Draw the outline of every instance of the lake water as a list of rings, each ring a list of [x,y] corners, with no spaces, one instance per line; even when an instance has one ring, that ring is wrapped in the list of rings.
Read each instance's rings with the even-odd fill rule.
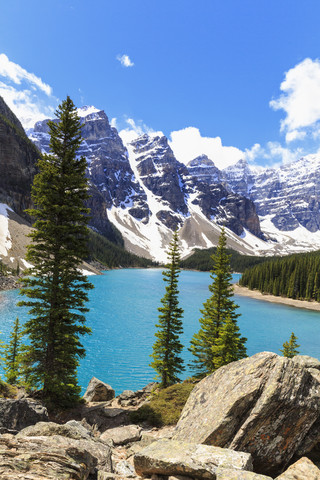
[[[90,292],[90,311],[87,315],[87,325],[92,328],[93,334],[82,339],[87,352],[86,358],[82,360],[78,372],[80,385],[85,389],[91,377],[95,376],[111,385],[119,395],[124,389],[137,390],[153,380],[155,373],[149,366],[154,340],[155,324],[158,318],[158,308],[165,291],[165,284],[160,269],[124,269],[104,272],[104,275],[89,277],[96,288]],[[278,353],[284,341],[288,340],[292,330],[298,338],[300,353],[320,358],[320,313],[256,300],[241,296],[235,296],[241,315],[238,320],[242,336],[247,337],[247,351],[248,355],[263,351],[272,351]],[[212,283],[208,272],[182,271],[179,279],[180,305],[184,310],[184,333],[181,338],[182,342],[186,347],[182,355],[187,364],[193,356],[187,350],[192,335],[199,330],[200,307],[209,296],[208,284]],[[22,322],[27,318],[27,309],[15,306],[19,295],[17,291],[0,292],[0,337],[4,342],[8,341],[14,319],[18,316]],[[182,378],[190,376],[188,368]],[[234,280],[240,277],[234,274]]]

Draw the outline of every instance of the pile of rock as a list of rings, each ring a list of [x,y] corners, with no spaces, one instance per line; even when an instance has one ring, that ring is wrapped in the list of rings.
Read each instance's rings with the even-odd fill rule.
[[[84,395],[84,399],[88,402],[109,402],[110,405],[117,406],[125,407],[136,406],[140,405],[147,400],[151,393],[158,385],[156,382],[152,382],[143,388],[139,390],[135,391],[129,390],[124,390],[120,395],[115,398],[115,392],[110,385],[106,383],[101,381],[94,377],[92,377],[90,381],[86,391]]]
[[[159,384],[152,382],[146,386],[142,389],[136,391],[128,390],[124,390],[117,398],[118,403],[123,407],[139,406],[147,400],[151,393],[157,386]]]
[[[72,480],[115,480],[150,477],[154,480],[194,480],[320,480],[320,364],[318,360],[303,356],[287,359],[265,352],[223,367],[200,382],[191,393],[176,427],[146,430],[139,426],[130,424],[129,412],[151,390],[151,386],[138,392],[126,391],[115,399],[113,388],[93,378],[85,396],[93,399],[78,411],[81,421],[72,420],[61,424],[49,421],[45,408],[30,399],[0,400],[0,478],[4,480]]]

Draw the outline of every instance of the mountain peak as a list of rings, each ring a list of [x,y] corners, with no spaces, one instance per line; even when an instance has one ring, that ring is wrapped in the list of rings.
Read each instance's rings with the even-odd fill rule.
[[[188,162],[187,166],[190,167],[196,167],[200,168],[213,167],[215,166],[214,163],[207,155],[203,154],[199,156]]]

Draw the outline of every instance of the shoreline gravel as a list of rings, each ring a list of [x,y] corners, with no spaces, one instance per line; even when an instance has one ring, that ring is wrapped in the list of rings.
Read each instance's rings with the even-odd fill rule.
[[[320,303],[314,301],[298,300],[284,297],[280,297],[267,294],[263,294],[256,290],[251,290],[246,287],[243,287],[237,284],[234,284],[234,292],[236,295],[245,296],[255,299],[263,301],[281,304],[298,308],[302,308],[315,311],[320,311]]]

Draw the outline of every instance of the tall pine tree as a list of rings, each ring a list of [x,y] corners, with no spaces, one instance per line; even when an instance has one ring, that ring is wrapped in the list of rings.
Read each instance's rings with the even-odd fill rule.
[[[179,307],[178,294],[178,278],[180,271],[179,265],[180,261],[180,256],[178,244],[178,234],[175,230],[168,254],[168,259],[167,270],[163,271],[163,280],[167,283],[165,296],[161,299],[162,307],[157,308],[160,312],[159,319],[159,323],[155,326],[159,329],[155,334],[157,339],[153,346],[153,352],[151,356],[154,360],[150,365],[158,374],[161,379],[161,387],[165,388],[179,381],[178,375],[184,370],[183,361],[180,356],[183,346],[179,340],[179,336],[183,331],[182,323],[183,309]]]
[[[91,331],[85,324],[84,313],[88,311],[84,304],[88,299],[87,292],[92,286],[79,268],[87,252],[87,224],[89,211],[83,204],[88,198],[88,183],[85,176],[86,166],[85,157],[77,158],[77,151],[81,143],[81,124],[72,100],[68,97],[56,110],[57,121],[48,122],[51,139],[50,144],[51,154],[43,156],[38,163],[39,172],[35,177],[32,189],[32,197],[35,207],[27,212],[35,218],[34,229],[30,235],[32,242],[29,246],[26,259],[34,266],[27,271],[22,281],[21,294],[28,298],[21,301],[20,305],[30,307],[29,314],[31,318],[25,323],[25,332],[29,339],[29,344],[25,358],[26,369],[25,373],[27,382],[34,388],[42,388],[42,395],[47,404],[69,406],[79,399],[80,389],[77,383],[77,369],[79,358],[85,357],[85,351],[80,341],[81,336]]]
[[[226,248],[226,237],[224,229],[222,229],[217,248],[216,253],[211,257],[213,261],[213,269],[211,272],[212,283],[209,288],[211,295],[203,305],[204,308],[200,311],[202,315],[200,319],[200,330],[192,337],[190,350],[195,357],[191,366],[195,371],[196,376],[202,377],[214,371],[217,367],[217,362],[216,357],[220,355],[215,347],[221,346],[221,342],[217,344],[228,318],[234,325],[234,335],[238,334],[237,325],[237,319],[240,315],[235,312],[238,307],[232,299],[233,295],[232,277],[230,267],[230,257],[227,253]],[[242,339],[238,346],[234,345],[234,359],[239,359],[245,357],[244,343],[246,339]]]

